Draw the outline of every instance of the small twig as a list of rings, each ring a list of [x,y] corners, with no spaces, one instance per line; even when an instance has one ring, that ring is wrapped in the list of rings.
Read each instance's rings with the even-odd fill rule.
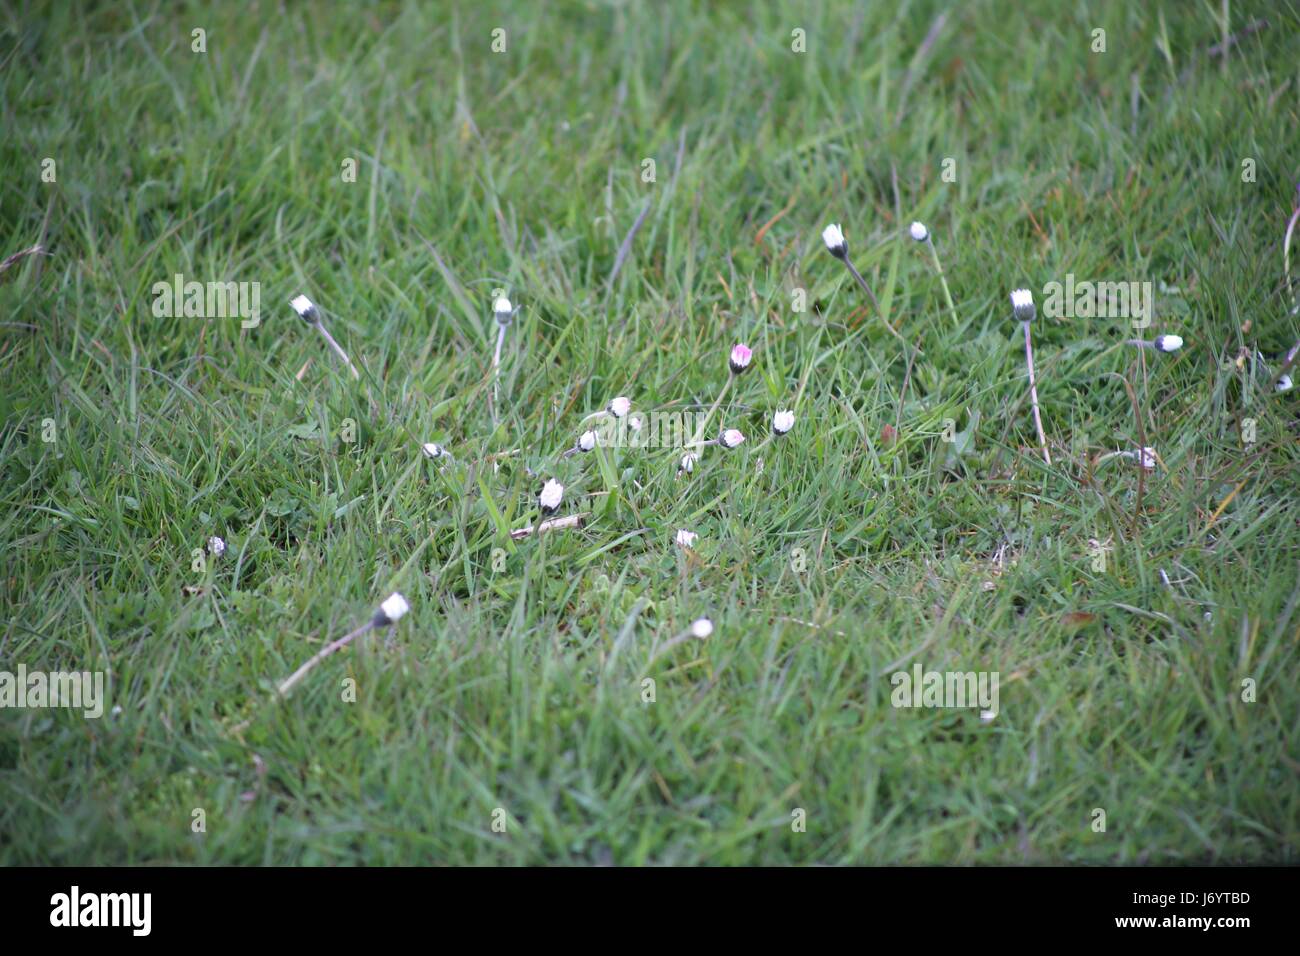
[[[652,203],[651,199],[647,198],[640,212],[631,228],[626,235],[617,252],[615,262],[608,281],[608,291],[612,292],[616,280],[627,257],[630,253],[634,240],[650,210]]]
[[[521,540],[535,533],[571,528],[580,527],[582,522],[590,513],[584,512],[546,520],[537,524],[511,530],[510,535],[513,540]]]
[[[1214,58],[1224,54],[1246,37],[1269,26],[1269,21],[1265,18],[1258,18],[1248,24],[1239,31],[1229,36],[1225,40],[1210,47],[1206,51],[1207,56]]]
[[[26,258],[32,256],[38,256],[49,255],[44,246],[39,243],[14,253],[0,261],[0,276],[2,276],[12,268]]]

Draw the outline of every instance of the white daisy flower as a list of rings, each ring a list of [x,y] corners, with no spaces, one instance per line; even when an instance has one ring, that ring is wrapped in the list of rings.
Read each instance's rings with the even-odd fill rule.
[[[693,472],[698,456],[694,453],[688,452],[682,456],[680,463],[680,469],[684,472],[689,473]]]
[[[617,418],[621,418],[627,415],[631,408],[631,399],[625,396],[618,396],[610,401],[608,407],[608,411]]]
[[[707,618],[702,617],[692,622],[690,630],[691,636],[701,640],[707,638],[713,633],[714,627],[712,621]]]
[[[795,419],[793,411],[777,411],[773,417],[773,431],[778,435],[783,435],[787,433],[792,429]]]
[[[384,600],[375,616],[374,623],[378,626],[385,626],[393,624],[409,611],[409,603],[399,592],[395,592]]]
[[[208,551],[215,557],[220,557],[226,550],[226,544],[222,538],[218,536],[213,536],[208,539]]]
[[[721,435],[719,441],[724,448],[733,449],[737,447],[745,441],[745,437],[742,432],[737,429],[727,429]]]
[[[555,511],[559,506],[562,500],[564,489],[563,485],[553,479],[549,479],[545,484],[539,496],[539,503],[542,511],[548,513]]]
[[[578,448],[584,452],[589,452],[594,449],[597,443],[597,436],[596,432],[592,430],[588,430],[581,435],[578,442]]]
[[[675,542],[681,548],[688,549],[693,547],[698,538],[698,534],[684,529],[676,531]]]
[[[1293,387],[1293,382],[1291,376],[1288,374],[1283,374],[1275,385],[1275,391],[1280,393],[1290,391]]]
[[[1157,464],[1156,449],[1152,446],[1146,446],[1141,449],[1140,455],[1137,456],[1142,469],[1150,471],[1155,469]]]
[[[1032,321],[1035,317],[1035,308],[1031,291],[1027,289],[1016,289],[1010,295],[1011,301],[1015,318],[1020,321]]]
[[[925,242],[929,235],[927,227],[922,223],[918,221],[913,221],[910,227],[910,234],[912,239],[917,242]]]
[[[318,310],[312,301],[305,295],[298,295],[291,300],[291,306],[300,317],[305,321],[309,323],[314,323],[318,320],[319,316]]]
[[[1169,334],[1171,335],[1160,335],[1155,338],[1153,342],[1154,347],[1159,351],[1168,353],[1173,352],[1181,348],[1183,344],[1183,340],[1181,336]]]
[[[444,454],[444,449],[439,445],[433,442],[429,442],[422,445],[423,454],[430,459],[436,459],[440,457]]]
[[[829,252],[837,258],[844,258],[847,254],[847,242],[838,223],[827,226],[823,231],[822,238]]]

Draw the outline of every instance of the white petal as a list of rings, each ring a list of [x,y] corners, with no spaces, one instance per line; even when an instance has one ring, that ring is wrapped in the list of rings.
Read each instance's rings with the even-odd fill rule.
[[[830,224],[823,230],[822,237],[828,249],[835,251],[839,249],[845,245],[845,239],[839,224]]]
[[[398,592],[393,592],[381,605],[380,610],[390,623],[398,620],[409,611],[409,605],[406,599]]]
[[[542,508],[548,510],[553,510],[558,507],[562,500],[564,488],[558,481],[550,478],[545,484],[539,498],[539,502]]]

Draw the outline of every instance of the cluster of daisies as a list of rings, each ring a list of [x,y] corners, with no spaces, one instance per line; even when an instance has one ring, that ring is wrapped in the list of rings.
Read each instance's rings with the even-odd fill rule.
[[[693,473],[706,447],[734,450],[746,442],[746,435],[737,427],[720,427],[714,438],[702,439],[735,381],[751,367],[754,351],[745,343],[736,343],[729,352],[727,363],[728,376],[717,397],[679,463],[678,478]],[[392,594],[366,623],[329,645],[278,686],[278,694],[285,695],[320,661],[370,630],[388,626],[404,615],[410,606],[400,593]],[[633,412],[631,398],[622,395],[612,398],[603,409],[583,418],[582,429],[573,445],[559,454],[560,459],[592,452],[602,443],[601,431],[588,426],[595,419],[606,415],[626,423],[634,431],[640,431],[644,420]],[[512,537],[523,537],[539,532],[579,525],[580,514],[561,519],[553,518],[562,507],[566,487],[554,477],[546,477],[537,498],[538,520],[512,532]],[[328,330],[321,310],[306,295],[297,295],[289,303],[302,321],[319,334],[355,380],[361,381],[364,376]],[[492,302],[498,329],[492,360],[492,416],[496,423],[500,398],[500,366],[508,329],[518,309],[503,294]],[[652,659],[689,638],[704,639],[713,634],[713,624],[709,618],[699,618],[685,631],[655,650]],[[789,409],[778,409],[772,416],[770,437],[781,437],[793,429],[796,415]],[[423,442],[419,448],[425,457],[435,460],[455,460],[445,447],[435,442]],[[700,536],[683,528],[676,533],[674,543],[682,549],[692,549]],[[216,536],[209,540],[209,552],[217,558],[225,551],[225,542]]]
[[[1031,411],[1045,463],[1051,465],[1050,447],[1042,423],[1032,345],[1031,325],[1037,315],[1032,293],[1028,288],[1012,290],[1010,296],[1013,318],[1021,324],[1024,338]],[[865,290],[876,312],[892,333],[899,335],[881,313],[869,285],[849,257],[848,244],[842,229],[838,224],[832,224],[823,229],[822,238],[830,254],[843,262],[856,282]],[[930,230],[922,222],[912,222],[908,232],[914,241],[927,246],[940,281],[947,306],[955,324],[957,320],[956,311]],[[1163,353],[1174,353],[1183,346],[1183,340],[1178,334],[1157,335],[1153,340],[1129,339],[1128,344],[1141,348],[1150,348]],[[1155,468],[1156,456],[1154,448],[1148,446],[1136,451],[1125,451],[1103,456],[1101,460],[1116,457],[1133,458],[1146,470]]]
[[[734,383],[751,366],[754,351],[744,343],[735,343],[728,355],[728,376],[679,463],[677,479],[693,474],[706,447],[735,450],[748,440],[740,428],[720,426],[715,437],[703,439]],[[1029,289],[1019,288],[1009,293],[1013,318],[1022,325],[1032,415],[1044,461],[1051,466],[1049,442],[1044,431],[1038,399],[1031,330],[1037,312]],[[319,662],[367,631],[389,626],[406,614],[410,605],[400,593],[392,593],[366,623],[326,647],[277,687],[283,696]],[[601,410],[585,417],[575,443],[558,455],[561,459],[590,453],[603,443],[601,430],[587,426],[598,417],[611,416],[639,433],[643,419],[634,413],[631,398],[617,395]],[[870,286],[850,258],[847,240],[839,224],[827,225],[821,237],[829,253],[843,263],[888,331],[916,355],[925,353],[907,341],[885,317]],[[582,515],[554,518],[564,502],[565,486],[554,477],[546,477],[537,498],[539,517],[527,527],[512,531],[512,537],[524,537],[537,532],[579,525]],[[492,308],[498,329],[492,357],[492,414],[494,425],[498,420],[502,353],[510,326],[518,310],[502,293],[493,300]],[[297,295],[289,303],[305,324],[317,331],[355,380],[362,380],[362,373],[327,329],[320,309],[306,295]],[[923,223],[913,222],[908,230],[913,241],[926,247],[940,283],[948,312],[956,325],[958,317],[932,234]],[[1160,334],[1151,339],[1128,339],[1125,344],[1166,354],[1177,352],[1183,345],[1183,338],[1175,334]],[[705,639],[714,632],[709,618],[698,618],[688,628],[655,650],[651,659],[690,638]],[[1098,459],[1129,458],[1146,470],[1155,469],[1158,459],[1155,448],[1148,446],[1133,451],[1115,451]],[[795,425],[794,411],[781,408],[772,415],[769,441],[789,433]],[[1286,372],[1297,358],[1299,343],[1288,352],[1275,387],[1277,391],[1289,391],[1293,382]],[[674,544],[685,552],[694,548],[700,536],[692,530],[677,529]],[[426,441],[419,448],[428,459],[454,461],[444,446]],[[227,549],[224,540],[215,536],[209,539],[208,550],[215,560]]]

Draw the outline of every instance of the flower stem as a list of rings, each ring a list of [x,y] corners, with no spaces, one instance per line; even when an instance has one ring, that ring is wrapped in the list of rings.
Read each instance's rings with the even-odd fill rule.
[[[927,243],[931,251],[935,267],[941,282],[941,286],[945,300],[955,325],[959,322],[954,303],[951,296],[949,288],[932,236],[927,236]]]
[[[735,375],[731,374],[724,385],[717,398],[708,412],[702,425],[697,429],[696,434],[697,441],[704,442],[703,437],[707,432],[708,426],[719,406],[730,388]]]
[[[346,365],[355,379],[360,380],[361,377],[359,372],[352,362],[347,354],[324,326],[321,322],[316,322],[315,326],[331,348]]]
[[[348,644],[357,637],[366,633],[375,626],[375,621],[371,619],[347,635],[329,644],[305,663],[288,678],[283,681],[277,688],[277,692],[280,696],[284,696],[318,664],[323,660]]]
[[[1036,427],[1046,464],[1051,466],[1051,460],[1047,442],[1041,421],[1037,392],[1031,340],[1030,322],[1021,322],[1024,328],[1026,357],[1031,396],[1032,411]]]
[[[506,333],[506,324],[498,323],[499,330],[493,360],[493,391],[492,414],[494,426],[497,422],[497,408],[499,401],[499,392],[500,362],[502,349]]]
[[[896,338],[905,346],[916,350],[919,354],[923,354],[920,349],[908,342],[901,335],[886,319],[869,285],[853,264],[846,254],[842,259],[852,275],[867,294],[877,315],[888,330]]]

